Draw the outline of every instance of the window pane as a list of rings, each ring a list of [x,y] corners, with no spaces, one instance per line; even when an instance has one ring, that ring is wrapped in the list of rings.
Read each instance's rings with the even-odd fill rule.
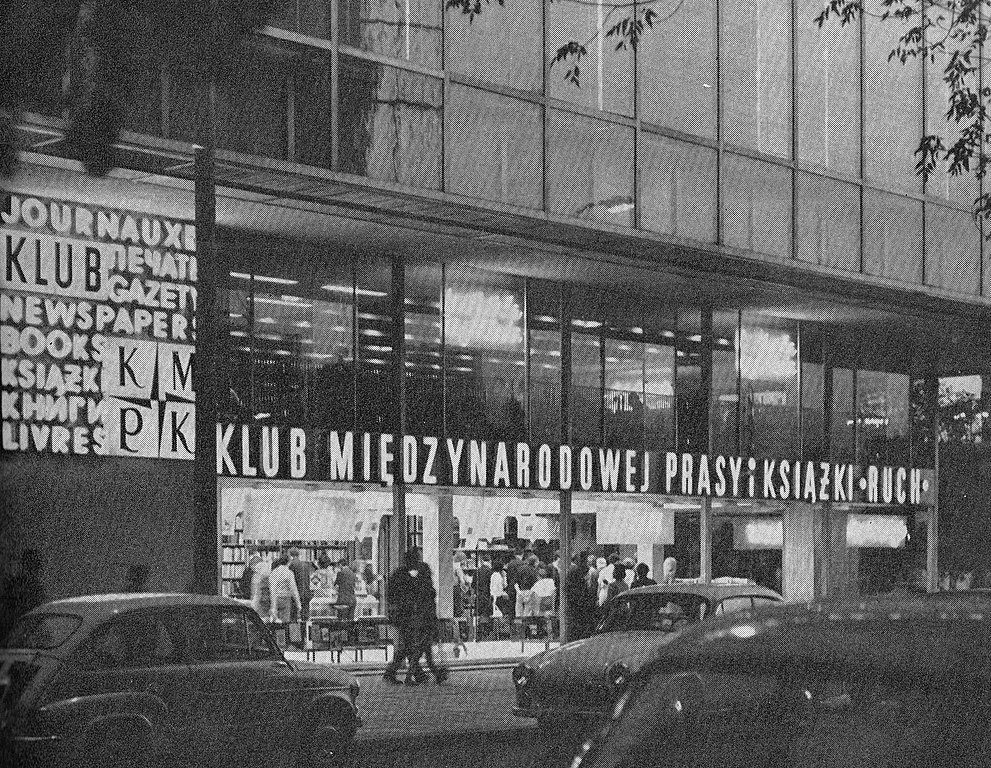
[[[797,326],[794,321],[781,320],[744,312],[741,321],[740,343],[741,409],[741,452],[747,455],[792,458],[799,455],[798,413],[798,363]]]
[[[393,313],[391,299],[391,263],[386,260],[362,259],[355,264],[355,294],[357,309],[358,364],[356,382],[357,401],[356,418],[356,430],[372,432],[393,432],[396,407],[394,376],[395,358],[392,344],[393,334]]]
[[[895,19],[878,20],[865,13],[864,146],[864,172],[866,177],[888,186],[917,191],[921,191],[921,179],[915,173],[916,158],[914,154],[922,134],[922,103],[921,60],[911,58],[903,64],[897,59],[888,62],[888,57],[900,38],[914,22],[904,23]]]
[[[822,11],[823,3],[819,0],[799,0],[796,12],[796,41],[797,63],[796,104],[799,158],[808,163],[859,176],[860,164],[860,38],[858,25],[841,26],[833,21],[819,28],[813,19]]]
[[[550,207],[553,212],[593,221],[604,221],[632,227],[634,202],[633,177],[634,138],[632,129],[602,121],[552,110],[550,115],[549,132],[550,153],[549,164]]]
[[[644,346],[642,342],[623,339],[605,338],[604,444],[608,446],[642,449],[644,444]]]
[[[292,54],[287,48],[254,37],[239,54],[229,73],[218,81],[216,107],[217,144],[221,148],[281,159],[287,157],[288,137],[288,99]]]
[[[482,13],[470,20],[460,9],[448,9],[446,16],[445,67],[476,80],[527,90],[540,91],[543,79],[542,31],[543,4],[540,0],[506,0],[502,6],[484,8]]]
[[[811,324],[803,323],[800,327],[801,385],[802,431],[802,457],[807,460],[820,460],[828,458],[825,453],[824,379],[823,348],[823,337],[819,327]]]
[[[313,51],[300,55],[294,83],[295,91],[294,109],[295,129],[295,158],[297,162],[329,169],[331,161],[331,81],[330,54],[322,51]]]
[[[696,308],[679,308],[677,314],[676,361],[677,435],[678,450],[689,452],[707,452],[709,447],[708,433],[709,391],[702,388],[701,365],[701,327],[702,323],[701,310]]]
[[[791,68],[790,64],[791,32],[790,4],[784,0],[743,0],[722,4],[722,40],[721,63],[724,123],[724,136],[730,143],[769,154],[785,157],[790,156]]]
[[[675,349],[673,345],[648,342],[644,348],[644,389],[645,433],[647,450],[674,450],[676,446],[675,441],[675,398],[674,389],[675,369]]]
[[[715,0],[694,0],[694,2],[677,4],[673,9],[664,12],[664,21],[653,26],[641,40],[637,58],[638,102],[639,117],[685,133],[708,137],[715,137],[716,81],[716,25]]]
[[[443,435],[443,397],[441,311],[442,269],[439,263],[430,262],[422,264],[409,264],[406,269],[405,294],[406,325],[405,329],[406,347],[405,375],[406,389],[406,432],[415,435]]]
[[[857,372],[857,413],[859,444],[858,461],[863,464],[907,464],[909,453],[909,377],[903,374],[862,370]]]
[[[341,55],[339,167],[341,171],[414,187],[441,188],[442,81],[415,73]]]
[[[523,101],[452,83],[448,89],[447,176],[448,192],[535,209],[541,208],[543,203],[542,113],[540,107]]]
[[[447,371],[447,426],[451,435],[513,441],[524,440],[526,436],[525,391],[526,382],[523,278],[487,272],[454,262],[446,267],[444,295],[444,334]]]
[[[910,282],[921,283],[923,274],[922,243],[922,203],[892,194],[864,189],[864,269],[869,274]]]
[[[601,425],[603,400],[601,379],[602,373],[601,344],[599,336],[586,333],[573,332],[571,359],[572,364],[571,411],[572,442],[581,445],[597,445],[602,443]]]
[[[617,19],[609,18],[611,6],[603,0],[593,0],[589,2],[556,2],[549,5],[548,24],[548,59],[552,59],[560,47],[572,42],[586,45],[587,55],[578,63],[579,81],[577,85],[564,77],[575,65],[573,58],[554,64],[549,71],[551,96],[591,108],[627,115],[633,115],[634,74],[632,49],[616,50],[616,43],[605,34]]]
[[[791,171],[785,168],[727,153],[724,156],[724,171],[721,181],[722,194],[721,205],[723,228],[723,239],[726,245],[760,253],[789,257],[791,253]]]
[[[797,172],[797,258],[814,264],[851,271],[860,271],[860,194],[856,186],[824,177],[804,172]]]
[[[638,143],[640,224],[645,228],[657,232],[708,242],[715,242],[716,154],[714,150],[643,132]]]
[[[830,431],[830,446],[831,460],[835,462],[852,462],[855,457],[854,434],[855,417],[853,371],[845,368],[834,368],[832,378],[832,407]]]
[[[713,311],[712,382],[712,454],[736,454],[738,449],[739,397],[737,351],[737,340],[739,336],[739,311]]]
[[[530,280],[527,286],[527,301],[530,353],[530,385],[529,390],[530,442],[555,444],[561,442],[561,366],[560,289],[557,285]]]
[[[432,0],[407,0],[402,3],[391,0],[340,0],[338,7],[338,33],[340,44],[429,67],[439,68],[441,61],[441,4]]]
[[[966,294],[978,294],[980,289],[979,279],[981,256],[980,231],[970,212],[933,204],[926,204],[926,256],[925,275],[927,284]]]

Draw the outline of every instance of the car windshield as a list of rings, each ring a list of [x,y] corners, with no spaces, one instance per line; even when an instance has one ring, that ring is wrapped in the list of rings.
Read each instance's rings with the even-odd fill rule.
[[[599,633],[636,630],[648,630],[673,631],[689,624],[697,623],[704,617],[707,604],[704,598],[694,594],[678,592],[622,595],[610,603],[605,617],[597,629]]]
[[[775,673],[764,670],[736,671],[729,667],[722,670],[653,675],[626,696],[620,716],[580,764],[584,768],[822,768],[930,768],[934,766],[969,768],[985,765],[991,746],[986,726],[991,712],[987,680],[959,682],[905,679],[873,672],[791,668]]]
[[[3,643],[4,647],[43,650],[48,650],[60,647],[78,628],[83,623],[79,616],[64,614],[42,613],[27,615],[18,621]]]

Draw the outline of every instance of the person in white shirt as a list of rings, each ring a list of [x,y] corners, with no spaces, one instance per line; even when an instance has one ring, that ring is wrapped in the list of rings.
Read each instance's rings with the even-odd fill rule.
[[[501,617],[504,615],[503,608],[508,606],[508,595],[506,591],[506,578],[502,568],[502,563],[494,564],[490,582],[490,591],[493,602],[493,617]]]
[[[548,569],[541,566],[538,570],[538,579],[531,592],[531,599],[534,607],[532,615],[547,616],[551,616],[554,611],[554,599],[556,590],[554,580],[549,574]]]
[[[615,564],[621,559],[618,554],[615,553],[609,556],[608,564],[603,567],[599,568],[598,577],[598,603],[600,607],[607,601],[609,585],[613,580],[613,573]]]

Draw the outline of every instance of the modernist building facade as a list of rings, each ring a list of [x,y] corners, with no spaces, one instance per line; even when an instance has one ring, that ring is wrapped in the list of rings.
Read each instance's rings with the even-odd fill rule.
[[[87,178],[67,154],[59,116],[32,114],[21,127],[25,151],[3,200],[3,494],[9,509],[8,561],[24,546],[43,550],[52,594],[115,589],[132,562],[151,566],[150,587],[231,590],[247,556],[296,545],[312,558],[325,551],[384,575],[404,547],[418,544],[438,570],[441,612],[452,612],[453,556],[461,550],[469,572],[484,550],[519,544],[541,553],[615,550],[655,566],[674,554],[682,578],[747,577],[778,588],[790,599],[883,590],[927,567],[932,587],[940,553],[952,560],[957,544],[938,518],[956,492],[938,480],[939,390],[975,401],[967,439],[980,440],[980,378],[987,370],[988,257],[969,208],[979,191],[974,180],[914,174],[914,150],[922,133],[943,131],[938,73],[886,60],[896,34],[868,19],[858,30],[814,26],[815,2],[723,3],[707,0],[680,5],[633,50],[618,50],[597,28],[619,12],[583,3],[510,0],[471,21],[437,1],[407,4],[287,3],[217,83],[211,109],[208,82],[181,66],[133,73],[133,107],[115,171],[106,179]],[[591,38],[577,87],[550,60],[559,45]],[[211,494],[196,477],[196,424],[209,448]],[[217,146],[210,163],[194,148],[212,114]],[[218,349],[197,352],[197,330],[221,339]]]

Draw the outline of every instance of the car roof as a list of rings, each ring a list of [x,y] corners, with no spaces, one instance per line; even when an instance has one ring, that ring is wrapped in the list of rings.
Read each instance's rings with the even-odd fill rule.
[[[234,600],[220,596],[178,593],[122,593],[120,594],[101,594],[80,596],[51,601],[33,610],[32,613],[56,613],[77,615],[86,619],[97,620],[116,614],[144,608],[187,606],[217,605],[228,606],[241,604]]]
[[[673,584],[663,584],[639,587],[620,594],[632,596],[642,594],[673,593],[692,594],[701,596],[711,600],[718,600],[734,596],[755,596],[766,597],[777,600],[782,600],[781,596],[771,589],[752,583],[747,584],[733,583],[677,582]]]
[[[800,664],[859,669],[917,679],[925,675],[937,680],[949,670],[991,680],[991,601],[985,598],[953,602],[933,600],[923,595],[848,601],[826,601],[808,604],[787,604],[771,610],[740,611],[687,629],[661,650],[651,668],[709,666],[739,670],[789,667]]]

